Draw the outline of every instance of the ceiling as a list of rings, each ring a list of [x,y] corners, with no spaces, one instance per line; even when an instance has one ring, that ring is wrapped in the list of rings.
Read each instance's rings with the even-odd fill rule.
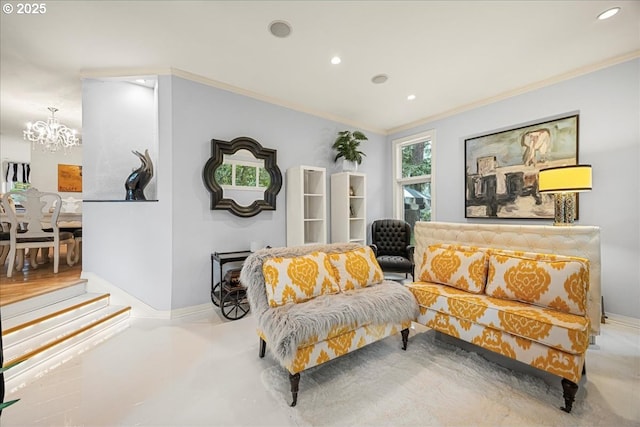
[[[640,2],[636,1],[554,1],[72,1],[47,1],[45,14],[30,15],[2,12],[0,35],[0,133],[5,137],[20,138],[25,122],[47,118],[49,106],[57,107],[61,122],[81,130],[81,77],[89,75],[155,74],[173,69],[199,76],[214,85],[230,88],[257,98],[347,123],[353,127],[383,133],[479,105],[625,60],[640,56]],[[284,20],[293,27],[288,38],[275,38],[267,29],[274,20]],[[613,6],[622,6],[621,13],[603,22],[596,19],[597,14]],[[385,84],[372,84],[372,76],[383,73],[389,77]],[[334,54],[342,57],[342,63],[334,66],[329,61]],[[417,97],[412,102],[406,99],[410,93]]]

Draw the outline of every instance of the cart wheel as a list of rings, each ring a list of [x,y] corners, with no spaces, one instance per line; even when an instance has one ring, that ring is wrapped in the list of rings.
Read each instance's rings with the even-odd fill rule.
[[[213,286],[211,292],[211,299],[214,305],[216,306],[220,306],[220,301],[221,283],[219,282]]]
[[[246,294],[246,289],[234,289],[225,294],[222,300],[221,310],[224,317],[231,320],[236,320],[242,318],[249,312],[250,308]]]

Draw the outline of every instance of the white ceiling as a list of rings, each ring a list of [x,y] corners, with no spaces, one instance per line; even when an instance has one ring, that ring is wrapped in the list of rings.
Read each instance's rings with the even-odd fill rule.
[[[49,105],[61,109],[56,115],[69,127],[81,128],[81,75],[120,75],[122,70],[145,74],[173,68],[202,77],[276,103],[331,118],[371,131],[389,132],[410,124],[467,108],[640,55],[640,1],[557,1],[196,1],[46,1],[46,13],[38,16],[2,12],[0,35],[1,104],[0,133],[20,137],[25,122],[47,118]],[[273,20],[286,20],[294,29],[288,38],[275,38],[267,29]],[[622,6],[622,12],[607,21],[597,21],[596,15],[613,6]],[[390,77],[383,85],[374,85],[370,79],[381,72]],[[334,67],[329,61],[334,54],[342,57],[342,63]],[[416,94],[416,100],[407,101],[408,94]]]

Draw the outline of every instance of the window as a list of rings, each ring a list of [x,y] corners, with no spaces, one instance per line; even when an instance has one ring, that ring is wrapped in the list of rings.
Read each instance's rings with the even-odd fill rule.
[[[248,162],[229,160],[218,167],[215,172],[215,179],[223,188],[246,189],[265,189],[269,186],[270,178],[268,171],[264,168],[262,163]]]
[[[405,221],[410,224],[413,231],[416,221],[429,221],[433,219],[432,213],[433,209],[433,168],[432,164],[433,158],[435,135],[435,130],[425,132],[393,141],[394,175],[394,216]]]

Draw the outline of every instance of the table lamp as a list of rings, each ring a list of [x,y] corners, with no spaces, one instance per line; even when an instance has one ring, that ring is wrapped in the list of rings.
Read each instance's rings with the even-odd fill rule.
[[[540,193],[547,193],[554,194],[555,210],[555,220],[554,225],[561,226],[572,225],[575,219],[576,207],[576,193],[588,191],[592,190],[592,182],[591,165],[572,165],[568,166],[554,167],[540,170],[538,177],[538,189]]]

